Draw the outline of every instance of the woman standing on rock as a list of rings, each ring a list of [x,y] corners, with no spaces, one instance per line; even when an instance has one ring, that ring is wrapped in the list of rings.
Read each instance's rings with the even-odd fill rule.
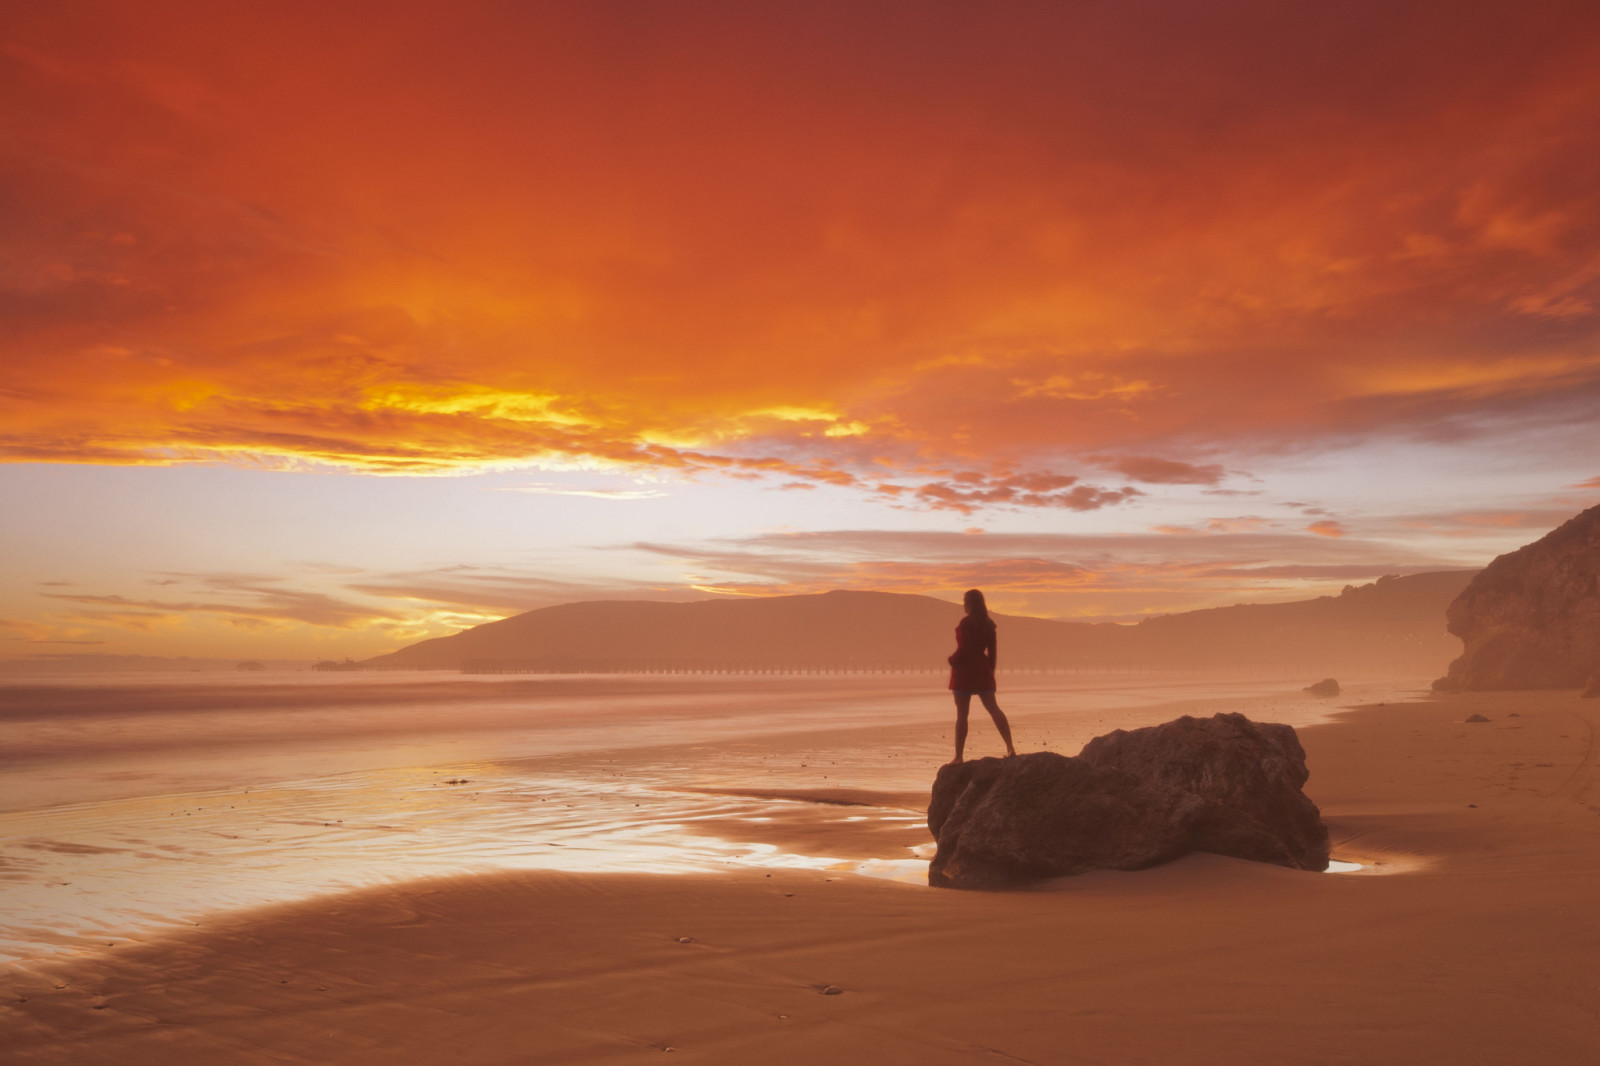
[[[995,667],[997,662],[997,637],[995,624],[989,616],[981,590],[971,589],[964,594],[965,616],[956,628],[957,649],[948,659],[952,669],[949,684],[956,704],[955,752],[954,763],[962,763],[971,698],[976,694],[992,718],[1006,747],[1008,757],[1016,755],[1007,719],[996,701]]]

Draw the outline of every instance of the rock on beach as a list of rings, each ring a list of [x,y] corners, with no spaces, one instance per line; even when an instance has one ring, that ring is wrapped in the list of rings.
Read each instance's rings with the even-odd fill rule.
[[[1138,870],[1199,850],[1308,870],[1324,870],[1329,858],[1328,834],[1316,806],[1301,790],[1308,777],[1304,752],[1291,726],[1256,723],[1236,712],[1200,719],[1187,716],[1164,724],[1095,738],[1075,758],[1042,751],[1008,759],[988,758],[941,767],[934,785],[927,823],[938,844],[929,871],[929,884],[943,887],[998,888],[1098,869]]]

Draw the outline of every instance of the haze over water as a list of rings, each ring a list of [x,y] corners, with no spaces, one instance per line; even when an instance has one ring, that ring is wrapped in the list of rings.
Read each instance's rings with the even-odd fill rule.
[[[501,868],[677,873],[756,865],[854,871],[921,883],[927,858],[923,803],[935,769],[948,758],[950,707],[935,675],[794,677],[629,676],[463,677],[285,674],[255,675],[148,674],[0,686],[0,740],[8,762],[0,794],[0,956],[12,959],[108,944],[226,910],[388,881]],[[1316,701],[1281,681],[1219,681],[1213,678],[1059,675],[1011,680],[1002,694],[1021,749],[1074,753],[1088,737],[1116,728],[1226,709],[1305,726],[1352,700]],[[969,757],[1000,753],[987,721],[975,721]],[[1398,699],[1411,685],[1376,684],[1347,693],[1356,700]]]

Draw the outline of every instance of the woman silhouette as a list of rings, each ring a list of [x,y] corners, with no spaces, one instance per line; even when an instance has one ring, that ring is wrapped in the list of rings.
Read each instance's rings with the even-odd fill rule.
[[[971,698],[976,694],[992,718],[1006,747],[1008,757],[1016,755],[1007,719],[996,701],[995,667],[997,660],[997,644],[996,627],[988,613],[984,596],[980,590],[970,589],[964,595],[965,616],[956,627],[957,649],[948,659],[952,669],[949,683],[956,705],[955,753],[954,762],[962,763]]]

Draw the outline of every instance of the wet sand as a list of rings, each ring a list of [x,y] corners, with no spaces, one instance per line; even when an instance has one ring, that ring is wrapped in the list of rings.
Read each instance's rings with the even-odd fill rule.
[[[828,869],[923,881],[922,818],[928,781],[949,753],[950,706],[925,675],[464,678],[433,674],[301,675],[239,679],[192,677],[0,688],[0,964],[45,953],[95,951],[242,908],[427,877],[522,868],[586,872],[703,873],[741,867]],[[1209,677],[1009,677],[1006,698],[1026,746],[1072,751],[1100,731],[1226,708],[1301,723],[1322,719],[1333,705],[1277,683]],[[987,724],[973,734],[972,753],[998,752],[998,740]],[[818,800],[849,793],[858,806],[819,811]]]
[[[940,891],[833,869],[782,869],[750,864],[670,876],[540,869],[403,881],[281,906],[208,916],[187,930],[14,965],[0,979],[0,1025],[10,1061],[77,1063],[419,1063],[626,1062],[664,1051],[699,1062],[1530,1063],[1595,1061],[1600,1049],[1600,794],[1593,743],[1600,704],[1564,692],[1477,695],[1356,710],[1300,731],[1337,857],[1364,863],[1359,874],[1313,874],[1201,855],[1143,873],[1098,873],[1009,894]],[[862,774],[801,790],[796,766],[752,782],[748,764],[723,764],[697,782],[705,797],[770,805],[721,819],[750,819],[751,839],[780,842],[797,854],[874,857],[918,839],[918,826],[880,819],[923,794],[914,789],[861,789]],[[817,759],[816,735],[767,738],[769,756],[795,762]],[[689,747],[671,757],[716,763],[727,752]],[[663,749],[626,757],[651,766],[672,762]]]

